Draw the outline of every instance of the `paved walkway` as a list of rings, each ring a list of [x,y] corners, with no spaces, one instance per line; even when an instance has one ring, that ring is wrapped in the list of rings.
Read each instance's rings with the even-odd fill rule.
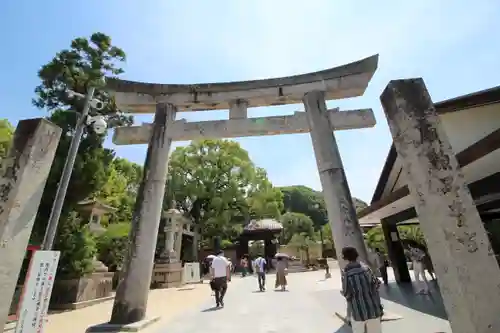
[[[235,333],[302,333],[306,332],[323,333],[346,333],[352,330],[333,314],[337,311],[345,312],[345,301],[340,294],[340,278],[338,269],[332,271],[332,279],[323,280],[324,272],[320,271],[313,272],[289,274],[289,292],[273,291],[274,276],[267,275],[268,292],[257,292],[257,279],[251,276],[231,282],[225,300],[225,308],[215,310],[213,298],[206,302],[200,307],[187,312],[162,325],[155,325],[155,329],[150,330],[157,333]],[[384,299],[383,301],[386,311],[403,319],[383,323],[383,333],[403,332],[408,333],[447,333],[451,332],[447,321],[433,315],[412,309],[398,303]],[[396,286],[382,288],[391,288],[394,293]]]
[[[216,310],[212,299],[201,308],[192,311],[172,321],[164,327],[158,329],[157,333],[232,333],[236,332],[241,333],[302,333],[306,332],[323,333],[330,333],[334,332],[333,328],[342,326],[342,322],[324,309],[311,292],[317,285],[316,281],[319,275],[314,272],[309,273],[295,273],[288,276],[290,288],[288,292],[274,291],[272,287],[275,278],[271,275],[267,276],[268,292],[258,292],[257,278],[251,276],[231,282],[225,300],[225,308]]]
[[[149,327],[140,333],[148,333],[155,330],[155,326],[159,326],[164,325],[174,318],[188,311],[194,307],[200,307],[209,298],[210,294],[208,286],[202,284],[176,289],[164,289],[152,290],[149,295],[147,317],[152,317],[161,316],[160,321],[153,326]],[[81,309],[49,315],[47,323],[44,330],[45,333],[58,333],[67,332],[84,333],[88,327],[109,321],[113,303],[113,299],[105,302]]]

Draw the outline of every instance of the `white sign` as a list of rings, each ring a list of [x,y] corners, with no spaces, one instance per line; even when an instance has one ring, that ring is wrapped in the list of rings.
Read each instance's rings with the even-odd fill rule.
[[[35,251],[32,257],[25,282],[15,333],[43,333],[45,323],[55,276],[60,255],[60,251]]]
[[[185,262],[184,267],[183,277],[184,283],[190,284],[188,283],[199,283],[201,280],[200,269],[200,265],[197,261],[192,263],[186,263]]]

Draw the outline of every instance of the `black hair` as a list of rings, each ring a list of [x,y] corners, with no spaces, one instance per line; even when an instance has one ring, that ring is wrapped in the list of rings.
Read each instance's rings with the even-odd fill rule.
[[[277,259],[277,261],[282,261],[283,257],[279,256],[275,259]]]
[[[216,255],[219,256],[219,255],[223,255],[223,250],[218,250],[217,252],[216,250]]]
[[[343,259],[349,261],[353,262],[356,261],[359,256],[358,251],[353,247],[344,247],[342,250],[342,255]]]
[[[376,248],[375,249],[376,252],[380,252],[380,250],[378,247]]]

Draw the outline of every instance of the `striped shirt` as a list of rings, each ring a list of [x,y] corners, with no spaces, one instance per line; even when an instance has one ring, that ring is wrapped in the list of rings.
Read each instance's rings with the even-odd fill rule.
[[[357,263],[348,263],[342,273],[342,293],[346,298],[352,316],[352,320],[357,321],[365,321],[372,319],[380,318],[383,313],[380,296],[378,290],[380,283],[368,266]]]

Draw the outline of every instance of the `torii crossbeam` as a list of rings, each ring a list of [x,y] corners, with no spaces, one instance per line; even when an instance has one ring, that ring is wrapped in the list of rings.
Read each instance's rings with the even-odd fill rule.
[[[144,177],[138,193],[133,218],[133,229],[130,248],[122,270],[123,279],[117,291],[111,319],[112,324],[124,325],[144,319],[153,266],[155,241],[160,220],[166,181],[169,150],[172,141],[208,138],[225,138],[310,132],[327,209],[337,253],[346,245],[357,248],[362,260],[367,260],[367,253],[333,131],[375,126],[375,119],[371,109],[347,111],[327,110],[325,101],[361,96],[367,87],[378,65],[378,54],[350,64],[317,72],[287,77],[249,81],[186,85],[144,83],[114,79],[107,80],[107,87],[114,96],[118,107],[125,112],[136,113],[155,113],[154,123],[141,126],[116,128],[114,139],[115,144],[149,144],[144,170]],[[288,104],[303,103],[305,111],[286,116],[274,116],[259,118],[247,118],[247,108]],[[189,122],[175,119],[177,111],[201,111],[229,109],[229,119],[199,122]]]

